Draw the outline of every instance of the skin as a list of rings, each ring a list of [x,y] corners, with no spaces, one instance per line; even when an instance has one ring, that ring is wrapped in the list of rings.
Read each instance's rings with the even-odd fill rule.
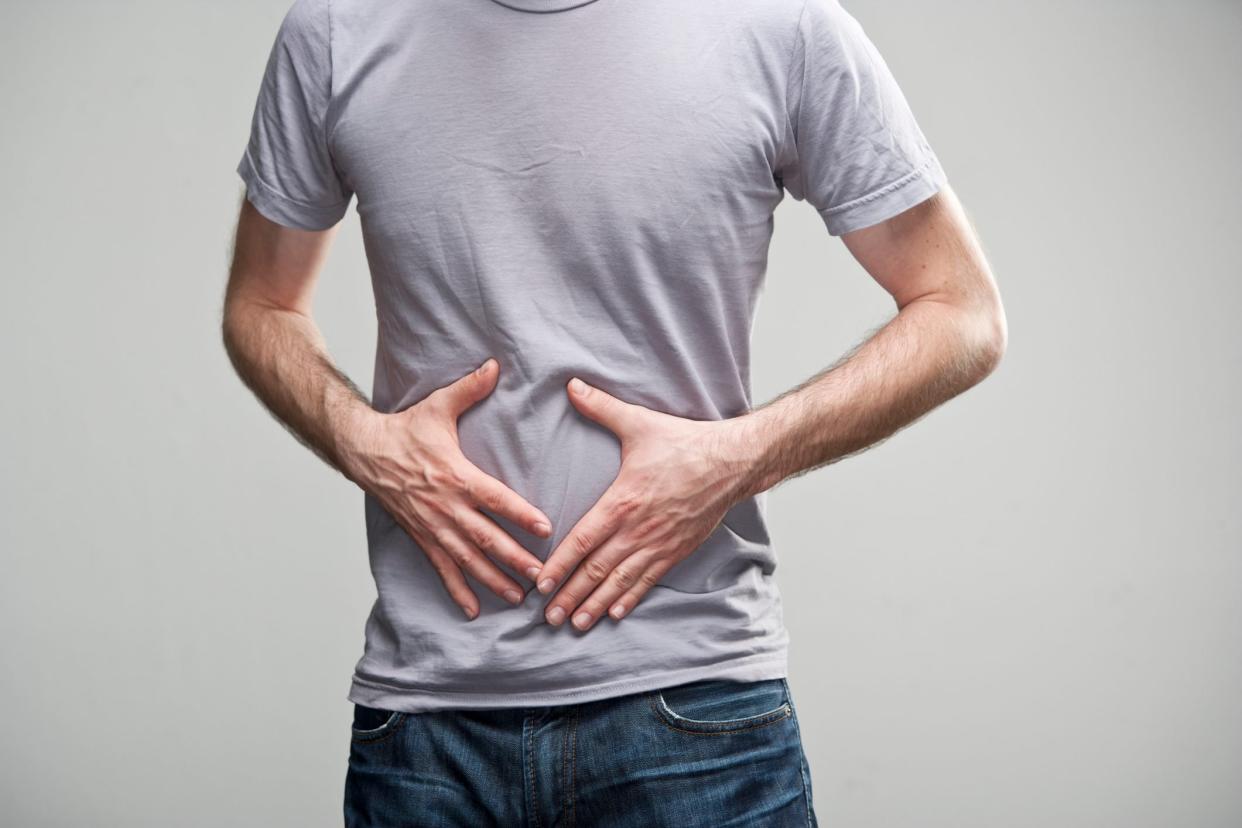
[[[954,191],[949,188],[885,222],[840,236],[855,259],[896,301],[897,314],[839,362],[753,411],[720,421],[689,420],[620,400],[575,378],[566,385],[567,399],[580,413],[614,432],[621,443],[621,466],[613,483],[542,563],[477,508],[488,508],[543,538],[552,534],[547,517],[503,484],[480,471],[462,455],[456,436],[456,416],[494,389],[499,369],[494,360],[400,413],[380,414],[332,363],[310,312],[314,285],[335,231],[306,232],[271,223],[243,199],[223,319],[224,344],[241,378],[288,429],[327,462],[379,500],[428,555],[450,594],[470,619],[478,615],[478,601],[464,574],[519,604],[522,587],[495,562],[527,575],[550,598],[544,612],[549,623],[587,630],[606,614],[619,622],[671,568],[694,552],[734,504],[797,476],[869,448],[985,378],[995,369],[1006,348],[1007,327],[997,287],[976,235]]]

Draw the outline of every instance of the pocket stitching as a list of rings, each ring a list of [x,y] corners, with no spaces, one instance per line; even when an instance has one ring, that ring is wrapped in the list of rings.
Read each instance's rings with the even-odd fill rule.
[[[650,705],[663,725],[674,731],[699,736],[714,736],[735,734],[771,725],[789,718],[792,710],[788,701],[769,711],[738,719],[714,721],[708,720],[696,720],[681,716],[668,707],[660,691],[656,691],[649,699]],[[742,727],[727,727],[719,730],[691,729],[677,726],[679,722],[727,726],[733,723],[742,723],[751,721],[755,723]]]
[[[378,728],[359,730],[351,727],[351,742],[370,744],[382,741],[392,736],[401,726],[407,718],[407,713],[400,711],[394,711],[392,716]]]

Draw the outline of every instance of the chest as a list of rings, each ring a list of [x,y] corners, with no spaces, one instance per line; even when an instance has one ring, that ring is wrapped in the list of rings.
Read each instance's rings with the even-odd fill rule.
[[[333,157],[353,187],[363,221],[382,222],[450,210],[539,213],[559,221],[595,222],[602,228],[633,223],[675,226],[709,235],[761,220],[779,200],[780,188],[772,173],[784,114],[746,50],[744,33],[708,28],[683,31],[668,39],[641,33],[586,31],[552,37],[540,29],[500,33],[470,27],[422,33],[399,42],[374,44],[340,79],[344,93],[331,130]]]

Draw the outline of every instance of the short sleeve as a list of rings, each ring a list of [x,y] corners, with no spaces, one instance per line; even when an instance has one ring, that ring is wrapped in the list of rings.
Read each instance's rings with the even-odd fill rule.
[[[776,171],[786,190],[795,198],[814,205],[831,234],[836,236],[881,222],[931,197],[946,184],[946,173],[928,143],[890,69],[857,20],[844,9],[838,0],[805,0],[793,45],[787,89],[787,107],[790,135]]]
[[[295,0],[280,24],[261,80],[247,145],[236,170],[245,183],[247,198],[266,217],[279,224],[307,230],[323,230],[335,225],[344,215],[353,194],[334,165],[327,138],[327,118],[332,86],[332,67],[327,0]]]

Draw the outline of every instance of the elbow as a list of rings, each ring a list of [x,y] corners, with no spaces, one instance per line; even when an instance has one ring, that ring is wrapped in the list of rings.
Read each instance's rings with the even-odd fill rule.
[[[221,309],[219,332],[222,345],[232,364],[239,369],[249,340],[254,338],[248,334],[259,326],[261,307],[242,291],[231,289],[227,292]]]
[[[242,318],[245,314],[244,304],[231,294],[226,297],[221,310],[220,321],[220,333],[223,345],[231,357],[236,347],[239,330],[243,325]]]
[[[238,368],[242,348],[240,336],[241,325],[239,318],[241,314],[235,303],[226,301],[222,310],[220,328],[221,343],[228,358],[234,368]]]
[[[977,376],[976,382],[981,381],[997,369],[1005,354],[1008,346],[1008,326],[1004,309],[998,296],[994,295],[976,313],[972,326],[973,332],[971,349]]]

